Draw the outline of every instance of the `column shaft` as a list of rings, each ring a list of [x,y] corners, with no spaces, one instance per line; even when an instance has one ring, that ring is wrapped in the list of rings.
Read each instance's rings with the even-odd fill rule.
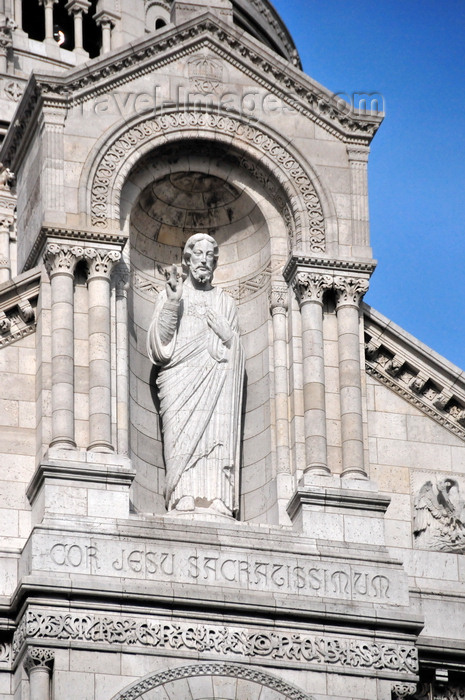
[[[75,448],[74,407],[74,272],[76,264],[83,254],[83,250],[78,247],[69,248],[52,243],[48,245],[44,256],[51,283],[51,361],[52,385],[51,389],[52,397],[52,437],[50,445],[65,448]]]
[[[22,0],[14,0],[14,19],[18,29],[22,31]]]
[[[52,334],[51,340],[52,344],[52,440],[51,445],[59,445],[65,447],[75,447],[74,416],[74,290],[73,275],[68,273],[55,273],[51,279],[51,286],[52,308],[51,312]]]
[[[11,278],[10,247],[10,237],[9,226],[2,226],[2,222],[0,220],[0,283],[7,281]]]
[[[74,49],[83,49],[83,41],[82,20],[82,12],[74,12]]]
[[[110,252],[87,249],[86,256],[89,261],[88,291],[89,297],[89,379],[90,383],[89,392],[89,431],[90,441],[88,450],[108,452],[114,449],[112,442],[111,426],[111,348],[110,325],[111,321],[110,304],[110,277],[113,264],[120,259],[120,253],[115,251]]]
[[[279,287],[274,285],[271,292],[271,306],[273,329],[274,373],[275,406],[276,442],[277,464],[277,474],[290,474],[289,441],[288,376],[287,345],[287,327],[288,291],[287,287]]]
[[[116,286],[116,349],[117,401],[117,449],[119,454],[128,454],[129,450],[129,414],[128,410],[129,392],[129,380],[128,371],[129,365],[128,342],[127,313],[127,297],[126,280],[123,276],[118,282]]]
[[[30,686],[30,700],[50,700],[50,672],[48,668],[39,666],[31,669],[29,678]]]
[[[341,420],[342,454],[342,476],[354,478],[366,478],[367,474],[364,465],[363,419],[362,408],[362,399],[359,322],[359,308],[361,300],[368,287],[368,281],[361,279],[336,278],[338,335]]]
[[[111,21],[101,21],[102,39],[102,43],[101,54],[109,53],[111,49]]]
[[[327,461],[325,386],[324,351],[323,342],[323,292],[331,287],[332,281],[329,276],[306,272],[298,272],[294,278],[293,285],[301,308],[302,328],[304,415],[306,455],[306,471],[310,470],[316,473],[325,474],[330,472]]]

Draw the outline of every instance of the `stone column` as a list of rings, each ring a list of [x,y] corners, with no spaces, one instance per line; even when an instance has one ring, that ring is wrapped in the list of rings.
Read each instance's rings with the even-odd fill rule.
[[[51,350],[52,396],[52,438],[50,446],[65,448],[72,448],[76,446],[75,439],[74,416],[74,271],[78,261],[83,255],[83,249],[78,247],[68,247],[52,243],[47,246],[44,258],[51,284],[51,338],[52,346]]]
[[[101,27],[102,34],[102,38],[101,55],[110,52],[112,47],[112,43],[111,39],[112,29],[114,25],[115,21],[115,17],[107,11],[101,11],[94,15],[94,19],[97,25]]]
[[[115,287],[116,295],[116,380],[117,406],[117,450],[119,454],[128,454],[129,450],[129,414],[128,410],[129,394],[129,378],[128,374],[129,368],[128,334],[127,313],[127,303],[128,275],[123,271],[118,271]]]
[[[88,317],[89,323],[89,431],[90,437],[89,450],[104,452],[109,452],[114,450],[111,435],[111,355],[110,330],[111,317],[110,308],[110,277],[114,264],[120,260],[121,255],[119,251],[111,251],[99,249],[86,249],[85,254],[89,267],[88,285],[89,303]]]
[[[324,291],[332,287],[332,280],[331,276],[308,271],[297,271],[292,282],[293,288],[300,306],[302,321],[302,335],[304,410],[305,441],[306,449],[306,472],[310,471],[319,474],[329,474],[330,470],[327,463],[326,419],[325,394],[325,383],[323,337],[323,297]]]
[[[338,328],[339,368],[341,415],[342,455],[342,476],[353,478],[367,478],[364,466],[363,421],[362,411],[361,366],[361,350],[359,330],[359,321],[360,303],[369,286],[367,279],[338,276],[334,280],[336,295],[336,304]]]
[[[45,42],[51,42],[56,43],[54,39],[54,30],[53,9],[53,5],[59,1],[57,0],[39,0],[39,5],[44,5],[45,19]]]
[[[54,654],[53,650],[37,647],[28,648],[24,662],[24,666],[28,675],[30,687],[29,700],[51,700],[50,681],[53,666]]]
[[[65,6],[69,14],[72,14],[74,19],[74,52],[88,55],[84,50],[83,43],[82,20],[83,13],[87,13],[91,4],[90,0],[69,0]]]
[[[368,175],[367,170],[368,164],[369,148],[361,146],[348,146],[348,153],[351,176],[353,241],[355,246],[369,246],[369,221],[368,198]]]
[[[276,438],[277,474],[290,474],[289,449],[289,421],[288,398],[288,372],[287,349],[287,322],[288,300],[288,286],[273,282],[270,294],[270,308],[272,316],[273,328],[274,376]]]
[[[22,0],[14,0],[14,19],[16,24],[19,31],[22,32]]]

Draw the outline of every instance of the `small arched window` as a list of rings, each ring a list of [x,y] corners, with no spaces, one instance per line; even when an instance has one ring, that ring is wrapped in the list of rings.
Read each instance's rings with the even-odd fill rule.
[[[166,26],[166,22],[164,19],[160,18],[158,18],[155,23],[155,29],[156,31]]]

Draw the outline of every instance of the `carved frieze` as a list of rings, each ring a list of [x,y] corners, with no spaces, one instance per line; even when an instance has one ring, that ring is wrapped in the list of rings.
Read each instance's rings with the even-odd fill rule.
[[[93,614],[34,611],[28,610],[14,636],[13,649],[16,657],[25,642],[67,642],[103,645],[124,645],[148,649],[163,653],[180,652],[187,654],[226,657],[242,660],[253,658],[263,660],[277,661],[281,664],[316,668],[329,665],[333,668],[396,672],[403,674],[416,674],[418,670],[418,657],[416,649],[410,645],[392,641],[340,635],[305,633],[295,630],[289,632],[273,629],[261,629],[180,622],[151,618]]]

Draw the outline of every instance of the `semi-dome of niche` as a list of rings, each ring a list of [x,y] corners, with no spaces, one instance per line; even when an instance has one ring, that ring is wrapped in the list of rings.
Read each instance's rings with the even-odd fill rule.
[[[182,250],[189,236],[202,230],[215,238],[221,249],[219,265],[215,275],[216,282],[227,284],[263,269],[269,259],[269,227],[264,208],[270,197],[241,165],[240,161],[217,146],[209,146],[203,142],[194,153],[186,143],[161,150],[145,159],[133,174],[130,180],[141,189],[131,208],[130,220],[131,236],[131,267],[143,275],[162,281],[162,270],[168,265],[181,263]],[[280,197],[275,191],[274,206]],[[138,178],[137,170],[145,182]]]

